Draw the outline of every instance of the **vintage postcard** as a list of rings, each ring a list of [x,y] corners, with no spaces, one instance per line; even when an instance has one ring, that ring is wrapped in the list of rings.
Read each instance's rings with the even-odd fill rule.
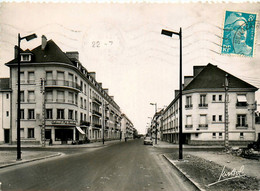
[[[53,0],[31,1],[0,1],[0,191],[36,190],[57,191],[69,190],[98,191],[189,191],[196,190],[221,191],[260,190],[260,116],[259,112],[260,92],[260,51],[259,20],[260,2],[256,1],[241,2],[199,1],[82,1]]]

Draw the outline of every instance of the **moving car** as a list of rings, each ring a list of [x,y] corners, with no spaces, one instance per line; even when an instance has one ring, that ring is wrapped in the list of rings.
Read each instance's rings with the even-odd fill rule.
[[[144,145],[153,145],[153,142],[151,137],[145,137],[144,140]]]

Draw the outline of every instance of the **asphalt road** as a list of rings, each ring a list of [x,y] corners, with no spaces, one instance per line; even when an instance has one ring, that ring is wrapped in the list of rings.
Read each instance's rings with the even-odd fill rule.
[[[174,191],[179,191],[194,190],[190,183],[183,180],[173,168],[161,155],[160,149],[149,146],[143,145],[142,140],[143,139],[125,142],[121,142],[103,148],[95,149],[82,149],[81,152],[72,153],[71,151],[61,157],[5,168],[0,170],[0,182],[2,182],[2,191],[13,190],[24,190],[28,191],[45,190],[53,190],[58,191],[71,190],[76,191],[80,190],[111,191],[140,191],[144,190],[155,191],[159,190]]]

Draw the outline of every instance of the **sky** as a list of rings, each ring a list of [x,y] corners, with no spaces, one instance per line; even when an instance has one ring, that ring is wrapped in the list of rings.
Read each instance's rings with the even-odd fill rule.
[[[182,28],[183,36],[183,76],[193,75],[193,65],[206,65],[210,63],[242,79],[255,86],[260,88],[260,47],[259,26],[257,26],[255,37],[254,54],[253,58],[221,54],[223,27],[226,11],[233,11],[255,13],[260,14],[260,3],[134,3],[0,3],[0,77],[9,77],[9,68],[3,64],[14,58],[14,47],[17,43],[17,35],[25,36],[35,32],[38,38],[28,42],[22,41],[21,48],[26,49],[31,49],[41,44],[41,36],[45,35],[47,39],[51,39],[64,51],[79,51],[79,59],[88,71],[95,71],[97,81],[102,83],[104,88],[109,88],[109,95],[113,96],[117,104],[133,123],[138,132],[145,133],[147,127],[151,120],[147,118],[154,115],[155,107],[149,103],[157,103],[158,110],[165,107],[174,99],[174,90],[179,89],[179,36],[170,37],[161,35],[161,30],[165,29],[177,32]],[[256,97],[260,104],[260,95],[258,90]]]

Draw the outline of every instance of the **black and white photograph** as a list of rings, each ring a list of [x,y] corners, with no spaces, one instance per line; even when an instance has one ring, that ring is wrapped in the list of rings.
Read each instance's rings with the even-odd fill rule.
[[[260,8],[260,1],[226,1],[150,0],[146,1],[136,0],[103,0],[99,1],[85,0],[0,0],[0,191],[246,191],[260,191],[260,185]]]

